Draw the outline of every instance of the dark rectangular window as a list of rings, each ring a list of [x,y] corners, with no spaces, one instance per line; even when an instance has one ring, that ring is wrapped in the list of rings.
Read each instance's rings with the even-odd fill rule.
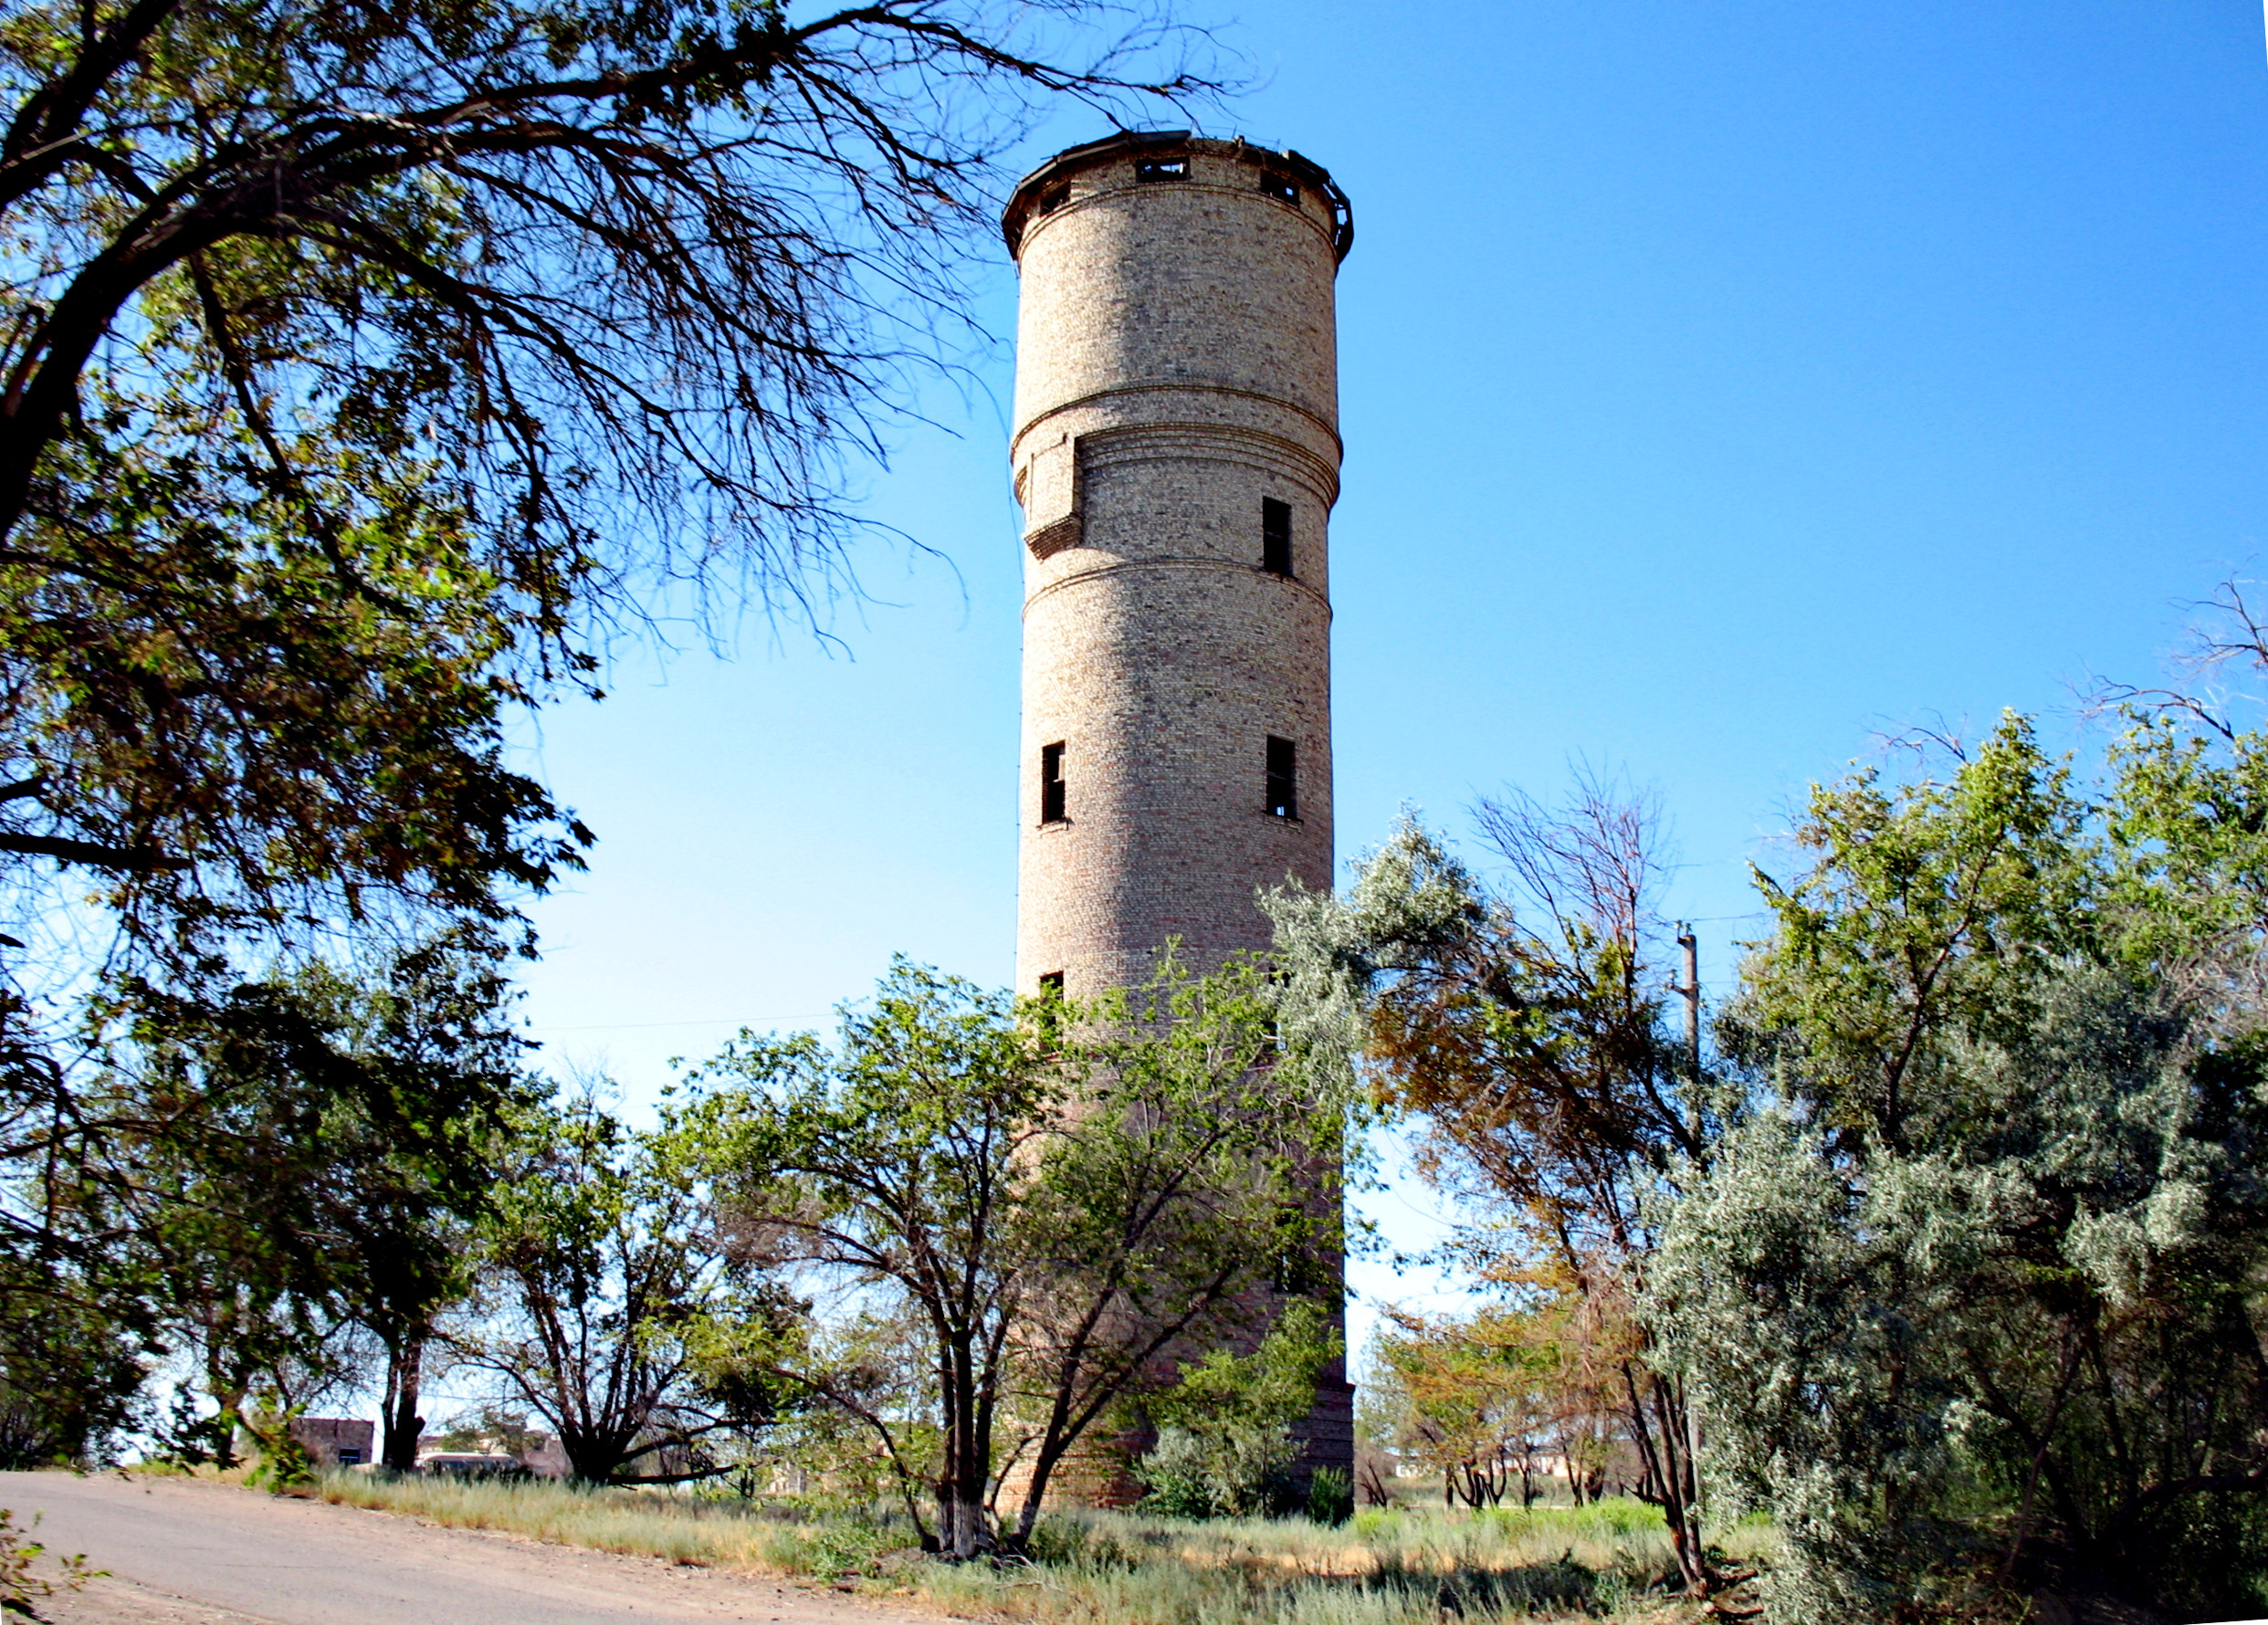
[[[1049,188],[1042,193],[1037,204],[1038,212],[1044,215],[1053,213],[1067,204],[1070,196],[1068,185],[1066,182]]]
[[[1296,206],[1300,199],[1297,184],[1287,175],[1274,172],[1263,172],[1259,188],[1268,195]]]
[[[1062,822],[1066,819],[1066,789],[1063,772],[1065,743],[1057,742],[1043,746],[1041,753],[1041,820],[1042,823]]]
[[[1136,167],[1137,181],[1144,183],[1181,181],[1188,177],[1188,164],[1186,160],[1151,160],[1138,162]]]
[[[1266,741],[1266,810],[1271,815],[1288,819],[1297,817],[1297,759],[1295,742],[1270,735]]]
[[[1293,575],[1291,535],[1291,511],[1288,502],[1271,498],[1262,501],[1263,570],[1287,577]]]
[[[1038,990],[1040,998],[1059,1001],[1064,998],[1066,988],[1066,973],[1060,970],[1043,973],[1038,977]]]

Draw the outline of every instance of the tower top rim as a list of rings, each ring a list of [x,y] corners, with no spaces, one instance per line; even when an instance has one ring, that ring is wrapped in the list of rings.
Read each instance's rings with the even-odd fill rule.
[[[1332,245],[1335,259],[1342,263],[1351,246],[1354,232],[1350,201],[1325,168],[1290,148],[1280,152],[1248,142],[1242,137],[1226,140],[1201,137],[1187,130],[1120,131],[1100,140],[1064,149],[1024,176],[1014,188],[1002,215],[1002,231],[1012,258],[1019,257],[1024,228],[1048,186],[1075,173],[1135,153],[1162,159],[1191,152],[1246,162],[1256,169],[1279,171],[1318,190],[1332,212]]]

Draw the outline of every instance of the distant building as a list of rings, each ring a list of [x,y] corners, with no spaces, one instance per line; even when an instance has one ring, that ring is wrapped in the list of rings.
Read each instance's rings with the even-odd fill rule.
[[[528,1436],[515,1453],[523,1467],[538,1477],[564,1479],[572,1475],[572,1464],[559,1438],[549,1433],[536,1433]]]
[[[289,1433],[317,1465],[324,1467],[353,1467],[366,1465],[373,1461],[374,1425],[372,1421],[330,1418],[300,1417],[289,1421]]]
[[[443,1444],[432,1435],[420,1439],[416,1462],[420,1471],[469,1473],[526,1473],[537,1477],[562,1479],[572,1476],[572,1467],[557,1435],[541,1432],[470,1436],[457,1432],[440,1437],[463,1441],[456,1449]]]
[[[418,1456],[417,1465],[419,1472],[477,1476],[517,1475],[526,1471],[518,1458],[506,1453],[457,1451],[436,1451]]]

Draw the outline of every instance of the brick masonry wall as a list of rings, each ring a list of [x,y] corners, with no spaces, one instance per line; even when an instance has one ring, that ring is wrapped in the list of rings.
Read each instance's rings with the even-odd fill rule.
[[[1276,156],[1238,142],[1189,141],[1163,147],[1119,142],[1066,154],[1026,182],[1008,215],[1022,275],[1013,465],[1027,537],[1017,977],[1024,992],[1056,972],[1075,997],[1142,980],[1170,938],[1199,969],[1270,940],[1255,890],[1294,877],[1314,888],[1332,884],[1332,834],[1328,518],[1338,493],[1334,194],[1302,172],[1291,201],[1266,188],[1289,173]],[[1305,1430],[1307,1466],[1352,1468],[1351,1395],[1342,1368],[1328,1373]],[[1276,817],[1265,808],[1268,737],[1292,739],[1297,753],[1297,817]],[[1264,499],[1290,508],[1293,576],[1262,569]],[[1061,743],[1066,817],[1042,823],[1042,750]],[[1185,179],[1139,181],[1142,160],[1181,161]]]

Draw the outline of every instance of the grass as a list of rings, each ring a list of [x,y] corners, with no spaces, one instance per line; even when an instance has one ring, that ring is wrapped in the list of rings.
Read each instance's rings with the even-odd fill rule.
[[[700,1496],[578,1488],[553,1482],[488,1482],[341,1473],[322,1476],[313,1492],[329,1501],[409,1515],[446,1525],[500,1530],[550,1541],[688,1564],[855,1583],[865,1590],[916,1597],[950,1614],[1068,1625],[1447,1625],[1598,1618],[1636,1621],[1684,1617],[1667,1539],[1655,1510],[1634,1501],[1454,1514],[1430,1509],[1368,1509],[1337,1530],[1301,1520],[1244,1519],[1193,1523],[1103,1512],[1065,1512],[1043,1518],[1030,1565],[948,1564],[921,1557],[904,1515],[864,1515]]]
[[[552,1480],[488,1480],[340,1472],[320,1475],[312,1492],[329,1502],[407,1515],[448,1526],[497,1530],[601,1551],[656,1557],[685,1565],[741,1568],[774,1574],[820,1574],[835,1566],[847,1571],[877,1557],[883,1546],[879,1533],[865,1534],[870,1525],[845,1520],[808,1520],[735,1502],[615,1490],[581,1488]]]

